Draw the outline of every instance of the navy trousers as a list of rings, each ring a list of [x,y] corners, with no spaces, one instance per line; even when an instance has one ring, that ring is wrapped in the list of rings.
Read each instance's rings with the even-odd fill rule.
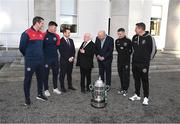
[[[111,70],[112,62],[98,62],[99,70],[99,75],[100,75],[103,82],[106,82],[106,86],[107,85],[111,86]]]
[[[126,90],[127,91],[129,87],[130,79],[130,63],[129,63],[125,65],[118,65],[118,73],[120,78],[121,86],[121,90]]]
[[[30,92],[32,77],[35,72],[36,75],[37,83],[38,95],[42,95],[43,85],[43,74],[44,70],[43,61],[41,62],[34,62],[29,60],[25,60],[25,72],[24,87],[24,91],[25,97],[26,99],[30,99]]]
[[[45,66],[44,75],[44,90],[49,90],[48,79],[49,81],[49,75],[50,69],[52,69],[52,73],[53,77],[52,76],[53,80],[53,86],[55,90],[57,87],[57,82],[59,71],[59,65],[58,60],[52,60],[54,61],[46,62],[45,61],[44,68]]]

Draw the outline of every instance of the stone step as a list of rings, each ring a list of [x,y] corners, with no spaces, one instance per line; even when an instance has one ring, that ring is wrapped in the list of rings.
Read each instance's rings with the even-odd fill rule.
[[[172,64],[176,65],[180,64],[180,60],[173,60],[171,61],[167,60],[163,60],[159,61],[153,60],[152,62],[151,60],[151,65],[169,65],[167,64],[174,65]],[[20,67],[24,67],[24,63],[18,64],[20,63],[14,62],[16,63],[12,63],[11,66],[12,67],[16,66],[15,67],[18,65]],[[113,61],[112,64],[112,66],[117,66],[117,61]],[[97,67],[98,65],[97,61],[94,61],[94,67]],[[76,66],[76,62],[75,61],[74,66]]]
[[[151,61],[151,65],[169,65],[167,64],[174,65],[172,64],[176,65],[180,64],[180,59],[174,58],[169,58],[165,59],[156,59]],[[24,61],[19,62],[19,60],[16,61],[11,64],[11,67],[19,65],[17,66],[21,67],[22,66],[23,68],[24,64]],[[112,63],[112,66],[117,66],[117,60],[114,59]],[[94,66],[97,67],[98,65],[96,60],[94,60]],[[74,63],[74,66],[76,66],[75,63],[76,65],[76,60]]]
[[[7,51],[3,50],[0,50],[0,63],[4,63],[11,62],[17,59],[21,59],[22,58],[19,52],[20,51],[15,50],[11,50]]]
[[[152,63],[150,67],[150,70],[161,70],[176,69],[180,69],[180,63],[170,63],[164,62],[158,63],[154,62],[156,63]],[[11,64],[7,63],[9,64],[5,64],[5,65],[1,70],[1,72],[12,73],[10,72],[15,73],[18,71],[24,71],[24,65],[20,65],[13,63]],[[116,64],[112,64],[112,69],[113,73],[115,71],[117,71],[117,64],[115,63]],[[97,63],[96,63],[93,69],[93,72],[98,72],[98,68]],[[79,68],[75,66],[74,67],[73,71],[75,72],[79,72]]]
[[[9,68],[6,70],[0,71],[0,79],[1,77],[5,77],[7,78],[12,76],[13,77],[20,77],[24,76],[24,73],[23,68],[21,69],[18,67],[12,67],[14,68]],[[180,69],[180,65],[162,65],[156,66],[152,65],[151,67],[150,65],[150,72],[159,72],[171,70],[176,70]],[[80,73],[80,71],[79,67],[74,67],[73,72],[74,73]],[[98,68],[93,68],[92,73],[97,74],[98,74],[99,70]],[[116,73],[118,71],[117,68],[118,67],[112,67],[112,73]]]
[[[159,69],[163,68],[161,69],[166,69],[167,68],[168,69],[172,67],[173,68],[180,68],[180,63],[167,63],[169,64],[165,63],[161,63],[155,64],[155,63],[150,65],[152,66],[149,68],[153,69],[157,69],[155,70]],[[24,65],[12,65],[11,64],[10,69],[6,68],[2,68],[2,70],[4,70],[5,72],[5,70],[9,71],[10,70],[19,71],[24,70]],[[112,64],[112,68],[117,68],[117,64]],[[98,68],[98,67],[97,63],[96,66],[94,63],[94,69]],[[74,69],[79,68],[76,66],[74,66]]]
[[[171,72],[180,72],[180,58],[176,57],[172,55],[164,55],[158,54],[155,59],[151,62],[150,71],[150,73]],[[0,82],[14,82],[19,81],[23,82],[24,78],[24,62],[22,58],[18,58],[12,63],[6,63],[0,71]],[[115,55],[112,65],[112,75],[117,76],[118,76],[117,67],[117,58]],[[92,71],[92,76],[98,76],[98,69],[97,62],[98,61],[94,60],[95,69],[94,67]],[[73,76],[80,76],[79,69],[79,67],[74,66],[73,73],[72,77]],[[50,77],[49,75],[50,80],[52,79],[52,75],[50,72]],[[33,76],[33,80],[36,80],[35,76]],[[132,76],[132,71],[131,74]]]
[[[164,57],[166,58],[157,58],[151,61],[151,66],[159,67],[163,67],[167,65],[180,65],[180,59],[178,58],[168,58]],[[11,69],[18,70],[23,70],[24,68],[24,62],[23,58],[21,59],[16,59],[10,66]],[[117,60],[114,60],[117,58],[115,58],[112,63],[112,67],[117,67]],[[97,62],[98,61],[94,60],[94,67],[97,68],[98,66]],[[6,67],[7,68],[2,68],[5,70],[8,68]],[[75,65],[74,63],[74,67],[76,67]]]
[[[159,65],[164,64],[162,65],[167,64],[180,64],[180,58],[157,58],[151,61],[151,65]],[[24,66],[24,60],[22,59],[20,60],[15,60],[12,64],[11,66],[17,65],[22,66]],[[117,66],[117,59],[115,59],[117,58],[113,59],[112,66]],[[94,65],[97,66],[97,61],[98,60],[94,59]],[[74,65],[75,67],[76,62],[75,60]]]
[[[17,76],[13,76],[5,77],[7,76],[3,77],[0,77],[0,83],[2,84],[3,83],[10,82],[14,83],[12,82],[22,82],[23,84],[24,77],[22,74],[21,76],[17,77],[19,76],[15,77]],[[157,73],[172,72],[180,72],[180,69],[170,69],[168,70],[155,70],[151,71],[150,69],[150,73]],[[72,77],[73,79],[77,78],[77,75],[80,79],[80,74],[78,73],[74,74],[73,72]],[[118,76],[118,72],[112,72],[112,76]],[[92,73],[92,76],[97,76],[98,78],[98,73]],[[32,79],[34,83],[35,80],[36,82],[36,78],[34,75]],[[49,78],[50,81],[52,81],[52,75],[50,75]],[[132,77],[132,73],[131,71],[131,75]]]
[[[150,72],[151,73],[161,72],[165,72],[180,71],[180,58],[176,57],[175,55],[167,54],[158,53],[155,58],[155,59],[151,61]],[[16,80],[20,80],[21,78],[23,81],[24,71],[24,59],[20,57],[19,57],[12,63],[6,63],[0,71],[0,79],[7,80],[13,78]],[[112,65],[112,75],[118,75],[117,70],[117,55],[118,54],[114,53],[114,59]],[[96,59],[94,59],[94,66],[95,66],[92,71],[92,75],[98,75],[98,65]],[[78,73],[79,75],[79,67],[77,67],[74,65],[73,73]],[[15,77],[17,78],[14,78]]]

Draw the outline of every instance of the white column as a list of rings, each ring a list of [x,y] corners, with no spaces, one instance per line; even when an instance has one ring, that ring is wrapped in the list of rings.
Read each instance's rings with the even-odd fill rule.
[[[180,1],[178,0],[170,0],[169,3],[168,19],[167,26],[166,41],[165,46],[165,50],[176,51],[180,51]]]
[[[96,36],[98,31],[101,30],[105,30],[107,33],[108,29],[108,25],[109,11],[109,0],[78,0],[78,31],[79,37],[82,37],[85,32],[88,32],[92,34],[95,39]]]
[[[44,27],[46,30],[49,21],[56,21],[56,0],[34,0],[34,15],[36,16],[40,16],[44,18],[45,20],[45,27]]]
[[[111,0],[111,27],[110,31],[111,31],[110,33],[112,37],[116,38],[117,37],[117,33],[116,33],[118,28],[123,28],[127,31],[128,30],[128,26],[129,12],[129,0]]]
[[[129,17],[128,26],[129,24],[128,29],[128,35],[131,39],[132,37],[135,34],[134,30],[135,28],[135,24],[139,22],[144,22],[146,25],[146,30],[150,31],[148,30],[150,30],[150,24],[151,14],[152,0],[129,0]]]

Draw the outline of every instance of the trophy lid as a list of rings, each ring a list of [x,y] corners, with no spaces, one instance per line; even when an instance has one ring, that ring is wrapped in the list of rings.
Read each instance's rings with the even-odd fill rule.
[[[100,78],[96,81],[94,86],[97,87],[104,87],[105,85],[101,79],[101,77],[98,77]]]

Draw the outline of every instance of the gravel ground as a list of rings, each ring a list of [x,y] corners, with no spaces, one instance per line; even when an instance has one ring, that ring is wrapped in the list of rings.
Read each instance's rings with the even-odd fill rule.
[[[63,123],[101,123],[130,122],[134,122],[138,123],[142,122],[161,123],[180,123],[180,72],[174,72],[170,73],[154,73],[150,74],[150,99],[149,106],[143,106],[141,101],[132,102],[127,99],[133,94],[134,90],[134,83],[132,79],[131,80],[128,96],[126,97],[117,94],[117,91],[120,84],[117,76],[112,76],[112,86],[111,90],[108,94],[108,103],[106,108],[100,109],[96,109],[90,106],[91,93],[85,94],[80,93],[79,74],[73,74],[73,83],[77,90],[75,91],[69,91],[65,94],[57,95],[53,94],[52,91],[52,83],[50,83],[50,89],[51,95],[46,103],[35,99],[37,92],[36,81],[32,81],[31,94],[31,99],[34,104],[30,107],[24,107],[23,81],[14,81],[0,82],[1,87],[0,90],[0,122],[3,123],[7,122],[11,123],[18,122],[27,123],[29,122],[34,123],[38,123],[42,122],[49,123],[59,122]],[[93,81],[98,78],[96,76],[92,76]]]

